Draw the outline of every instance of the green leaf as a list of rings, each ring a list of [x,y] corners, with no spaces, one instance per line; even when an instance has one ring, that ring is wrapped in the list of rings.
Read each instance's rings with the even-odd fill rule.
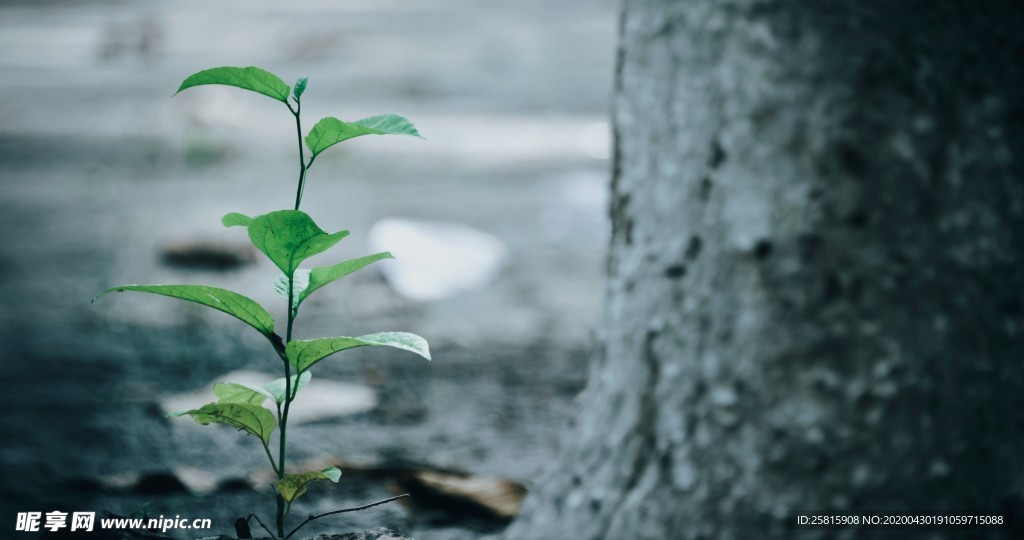
[[[248,227],[254,219],[241,213],[233,213],[225,214],[221,221],[225,227],[230,227],[237,226]]]
[[[423,138],[413,124],[405,117],[395,114],[383,114],[348,123],[342,121],[334,117],[327,117],[320,120],[312,129],[305,139],[306,143],[314,157],[328,148],[343,141],[356,137],[373,134],[378,135],[408,135]]]
[[[275,488],[278,493],[287,503],[291,503],[306,492],[309,483],[319,480],[329,480],[336,483],[340,480],[341,471],[335,467],[329,467],[319,471],[315,471],[299,474],[286,474],[282,478],[275,482]]]
[[[388,346],[413,352],[429,360],[431,359],[428,343],[421,337],[414,334],[402,332],[386,332],[355,337],[342,337],[324,338],[306,341],[300,340],[293,340],[286,345],[286,355],[297,371],[301,373],[324,358],[341,351],[348,349],[365,346]]]
[[[151,285],[147,286],[133,285],[126,285],[110,288],[94,297],[93,302],[97,298],[112,292],[137,291],[177,298],[201,304],[231,315],[248,324],[269,337],[274,331],[274,321],[270,314],[261,306],[249,298],[234,292],[214,287],[191,285]]]
[[[293,307],[297,308],[311,293],[333,281],[353,273],[379,260],[390,258],[394,258],[388,251],[342,262],[331,266],[317,267],[311,270],[299,268],[295,271],[293,281]],[[288,277],[282,273],[277,276],[274,283],[275,292],[284,299],[288,299]]]
[[[301,292],[309,286],[310,270],[300,268],[295,271],[292,284],[293,294],[292,298],[293,308],[299,307]],[[277,294],[287,301],[288,297],[288,277],[282,273],[277,276],[274,283],[274,289]]]
[[[213,393],[219,398],[217,403],[242,403],[256,405],[260,405],[267,399],[275,399],[274,395],[265,389],[244,384],[227,382],[219,382],[213,385]]]
[[[341,470],[337,468],[332,466],[321,470],[320,472],[328,477],[328,479],[335,483],[339,481],[342,474]]]
[[[255,436],[261,440],[265,447],[269,446],[271,434],[276,425],[273,414],[268,410],[260,406],[246,403],[210,403],[198,409],[172,414],[176,416],[189,415],[199,424],[206,425],[214,422],[231,426]]]
[[[285,378],[279,378],[265,385],[263,389],[271,394],[276,403],[283,403],[285,399]],[[291,375],[291,384],[293,388],[293,393],[298,393],[294,387],[296,383],[296,376],[298,381],[298,389],[304,386],[311,380],[311,371],[304,371],[300,376]]]
[[[209,69],[195,73],[184,80],[176,93],[195,86],[215,84],[232,86],[256,92],[286,103],[290,89],[278,76],[259,68],[250,66],[245,68],[235,67],[221,67]]]
[[[293,93],[293,97],[298,101],[301,96],[304,92],[306,88],[308,81],[308,77],[304,76],[299,78],[296,82],[294,86]]]
[[[318,227],[306,213],[295,210],[282,210],[255,217],[248,228],[249,236],[254,245],[270,258],[286,275],[292,275],[302,261],[307,258],[325,251],[349,234],[347,230],[329,234]]]
[[[295,286],[297,294],[296,307],[313,292],[333,281],[353,273],[379,260],[394,258],[390,252],[383,252],[372,255],[346,261],[330,266],[312,268],[306,279],[306,284],[299,289],[297,280]]]

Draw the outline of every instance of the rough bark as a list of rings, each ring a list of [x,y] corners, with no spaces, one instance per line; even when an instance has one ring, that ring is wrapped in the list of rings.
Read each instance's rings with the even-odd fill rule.
[[[1022,177],[1024,12],[1012,2],[625,0],[613,120],[616,133],[611,212],[613,223],[606,301],[590,380],[552,476],[528,497],[520,520],[508,530],[509,539],[594,539],[787,538],[786,517],[795,510],[903,510],[1020,515],[1024,485],[1024,184]],[[1024,537],[1010,526],[992,537]]]

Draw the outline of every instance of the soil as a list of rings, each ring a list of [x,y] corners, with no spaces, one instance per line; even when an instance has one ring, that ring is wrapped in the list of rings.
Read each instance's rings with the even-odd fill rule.
[[[237,1],[141,3],[124,1],[0,2],[0,179],[0,223],[5,247],[0,251],[0,369],[2,509],[10,525],[15,511],[91,511],[130,515],[148,505],[149,516],[210,517],[215,528],[198,535],[177,530],[177,538],[233,533],[232,522],[253,510],[270,520],[273,497],[240,481],[267,467],[258,444],[233,430],[164,418],[159,398],[196,389],[229,370],[248,369],[275,373],[278,366],[259,334],[223,314],[168,299],[125,294],[88,302],[101,289],[124,283],[194,283],[233,288],[284,314],[271,285],[277,271],[261,257],[248,257],[245,235],[219,226],[219,216],[232,211],[255,214],[291,206],[297,167],[293,126],[283,105],[236,89],[208,87],[170,96],[190,72],[217,65],[260,65],[290,80],[309,74],[304,110],[307,126],[324,114],[353,119],[391,110],[411,117],[428,140],[365,137],[325,153],[312,169],[303,206],[327,230],[352,230],[341,251],[310,260],[317,265],[366,254],[366,232],[378,218],[403,217],[463,223],[495,235],[508,245],[510,257],[500,276],[483,290],[432,302],[414,302],[398,296],[370,269],[323,290],[304,304],[297,338],[403,330],[425,335],[433,346],[433,363],[395,351],[356,350],[318,367],[314,376],[364,384],[376,390],[381,404],[371,412],[289,429],[290,457],[296,461],[333,456],[353,465],[338,485],[315,485],[293,510],[296,516],[359,505],[390,496],[397,476],[382,471],[423,467],[505,477],[528,485],[542,477],[556,450],[558,434],[586,377],[590,333],[601,297],[608,165],[606,116],[614,56],[615,2],[570,0],[555,7],[538,0],[487,5],[453,0],[416,4],[373,1],[260,4]],[[443,508],[392,504],[311,524],[303,534],[389,527],[418,539],[447,540],[496,537],[505,523]],[[191,467],[223,482],[217,490],[198,496],[174,481],[181,467]],[[126,489],[112,489],[121,479],[141,477]]]

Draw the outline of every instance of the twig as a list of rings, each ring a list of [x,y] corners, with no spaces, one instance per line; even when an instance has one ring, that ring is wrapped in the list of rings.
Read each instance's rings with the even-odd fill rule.
[[[411,495],[407,493],[401,495],[358,507],[332,511],[314,515],[311,514],[306,520],[301,523],[287,535],[283,538],[286,540],[306,524],[314,520],[322,518],[331,515],[362,510],[391,502],[401,498],[409,497]]]
[[[272,538],[275,536],[264,524],[255,513],[250,513],[246,520],[248,523],[249,519],[255,518],[259,524],[270,536]]]

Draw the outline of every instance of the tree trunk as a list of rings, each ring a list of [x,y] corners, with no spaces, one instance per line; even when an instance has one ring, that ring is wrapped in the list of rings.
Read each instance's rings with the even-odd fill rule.
[[[614,113],[615,141],[607,295],[589,384],[550,479],[531,494],[508,539],[584,539],[788,538],[787,520],[796,510],[895,510],[1014,516],[1021,514],[1024,476],[1024,187],[1022,179],[1024,12],[1012,2],[626,0],[623,8]],[[1011,523],[991,537],[1024,537]]]

